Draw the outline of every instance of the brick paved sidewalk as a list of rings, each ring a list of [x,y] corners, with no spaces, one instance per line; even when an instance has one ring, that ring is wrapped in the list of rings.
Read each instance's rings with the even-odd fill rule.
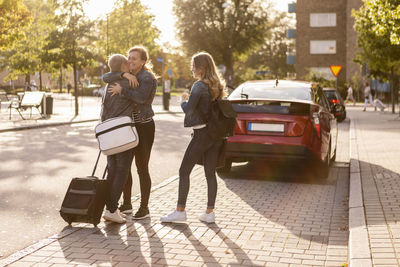
[[[367,246],[364,252],[368,253],[364,259],[371,259],[363,262],[365,266],[400,266],[400,148],[400,118],[398,114],[385,113],[369,111],[363,112],[359,109],[350,109],[349,113],[352,118],[354,125],[356,145],[355,163],[359,165],[361,179],[363,208],[365,215],[364,223],[368,239]]]
[[[60,234],[45,240],[25,256],[9,266],[82,266],[86,265],[109,266],[277,266],[340,266],[347,261],[347,193],[348,177],[344,174],[345,168],[335,168],[330,174],[338,184],[304,184],[235,179],[218,179],[218,193],[216,215],[216,224],[207,225],[198,221],[197,215],[204,211],[206,204],[206,183],[202,168],[196,168],[193,173],[187,206],[188,224],[161,224],[159,218],[173,210],[176,205],[178,179],[152,192],[150,205],[151,219],[119,225],[101,222],[98,229],[91,226],[76,225],[72,228],[68,227]],[[335,190],[336,186],[346,190]]]

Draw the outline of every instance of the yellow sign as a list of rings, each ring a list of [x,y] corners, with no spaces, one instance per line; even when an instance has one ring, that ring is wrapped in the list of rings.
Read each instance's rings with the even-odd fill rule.
[[[342,65],[331,65],[329,66],[332,73],[335,77],[337,77],[343,67]]]

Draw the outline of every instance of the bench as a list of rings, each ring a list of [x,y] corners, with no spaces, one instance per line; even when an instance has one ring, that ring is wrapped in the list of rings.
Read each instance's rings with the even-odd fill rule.
[[[7,110],[11,104],[11,102],[9,98],[7,96],[6,92],[0,92],[0,112],[4,105]]]
[[[37,111],[38,111],[42,118],[43,116],[38,108],[41,106],[45,93],[43,92],[25,92],[21,100],[16,99],[12,100],[10,106],[9,105],[10,113],[9,118],[11,121],[11,111],[12,109],[16,109],[23,120],[27,119],[22,115],[21,111],[26,111],[24,110],[30,109],[30,120],[32,117],[32,111],[34,107]]]

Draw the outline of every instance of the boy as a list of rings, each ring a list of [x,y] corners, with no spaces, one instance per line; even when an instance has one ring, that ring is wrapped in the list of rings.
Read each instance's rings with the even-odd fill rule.
[[[128,178],[130,171],[133,158],[133,150],[131,149],[126,151],[112,155],[107,156],[107,168],[108,172],[107,176],[107,180],[109,184],[109,191],[106,198],[106,209],[103,215],[103,219],[119,223],[127,222],[118,209],[118,202],[121,196],[125,184]],[[124,97],[119,94],[113,95],[106,89],[101,115],[101,120],[103,121],[114,117],[127,116],[132,117],[132,114],[135,108],[135,104],[130,100]],[[120,54],[115,54],[110,57],[108,62],[111,72],[129,72],[128,61],[126,57]],[[122,86],[126,88],[130,88],[129,81],[126,79],[121,77],[121,79],[117,81]],[[108,88],[109,84],[105,86]]]

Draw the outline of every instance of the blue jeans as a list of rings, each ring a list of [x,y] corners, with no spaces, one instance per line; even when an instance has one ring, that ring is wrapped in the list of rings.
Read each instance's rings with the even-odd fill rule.
[[[106,199],[106,208],[112,213],[116,211],[118,207],[118,202],[121,196],[125,183],[127,182],[130,171],[133,158],[133,149],[131,149],[126,151],[112,155],[107,156],[107,169],[108,173],[107,177],[108,187],[108,196]]]
[[[185,207],[190,185],[190,174],[196,163],[203,157],[203,161],[208,190],[208,196],[207,209],[214,209],[217,191],[217,187],[216,174],[215,174],[218,156],[223,141],[221,140],[214,141],[207,133],[207,128],[203,128],[199,129],[195,129],[192,139],[187,148],[182,161],[179,172],[179,190],[177,207]]]

